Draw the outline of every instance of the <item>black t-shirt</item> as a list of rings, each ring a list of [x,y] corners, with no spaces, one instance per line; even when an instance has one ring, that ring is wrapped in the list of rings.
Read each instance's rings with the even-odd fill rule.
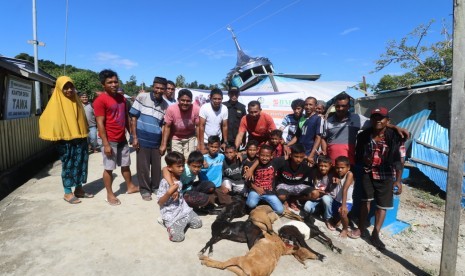
[[[309,185],[312,178],[312,171],[310,167],[304,162],[299,165],[295,171],[291,167],[291,159],[286,160],[282,157],[279,157],[272,160],[273,165],[276,169],[276,184],[280,184],[282,183],[290,185],[306,184]]]
[[[230,102],[232,101],[227,101],[222,103],[228,108],[228,134],[227,141],[232,144],[236,143],[235,142],[235,139],[238,133],[240,122],[243,116],[247,115],[245,105],[239,102],[233,103]]]
[[[240,161],[236,159],[234,162],[228,163],[227,159],[226,158],[223,162],[223,178],[229,179],[235,181],[242,181],[242,166]]]

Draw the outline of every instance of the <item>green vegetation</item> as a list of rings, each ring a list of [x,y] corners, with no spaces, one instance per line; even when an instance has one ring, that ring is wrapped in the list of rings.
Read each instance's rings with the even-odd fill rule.
[[[445,204],[445,200],[441,198],[439,194],[433,194],[427,191],[419,189],[414,189],[415,192],[414,195],[419,198],[426,202],[430,203],[437,206],[438,207],[443,207]]]
[[[372,72],[378,72],[394,63],[399,63],[401,68],[410,69],[410,71],[402,75],[384,75],[374,89],[375,91],[390,90],[402,87],[406,87],[416,83],[452,77],[452,37],[444,23],[441,32],[444,38],[444,40],[427,45],[423,45],[423,40],[427,35],[434,21],[433,19],[427,24],[422,24],[417,27],[410,33],[399,41],[391,40],[387,43],[386,52],[381,55],[379,60],[376,61],[376,69]]]

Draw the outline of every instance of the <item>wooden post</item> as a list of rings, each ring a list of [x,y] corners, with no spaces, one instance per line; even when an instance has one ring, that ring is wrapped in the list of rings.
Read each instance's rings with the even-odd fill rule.
[[[456,275],[457,253],[459,228],[460,222],[460,203],[462,195],[462,190],[465,149],[465,139],[462,138],[465,131],[465,112],[462,111],[465,100],[465,6],[465,0],[453,0],[454,12],[453,57],[453,71],[452,82],[450,127],[449,134],[450,138],[446,203],[440,271],[440,275]]]

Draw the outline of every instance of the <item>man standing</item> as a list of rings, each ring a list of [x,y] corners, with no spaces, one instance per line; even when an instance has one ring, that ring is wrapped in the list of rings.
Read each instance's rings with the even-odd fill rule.
[[[401,177],[403,168],[403,159],[405,156],[405,150],[401,136],[394,130],[387,127],[389,120],[388,110],[383,107],[372,109],[370,119],[372,127],[365,130],[358,135],[356,143],[356,163],[363,167],[362,186],[362,200],[359,224],[359,229],[348,235],[353,238],[357,238],[366,231],[365,224],[370,209],[371,201],[375,200],[377,208],[375,212],[375,223],[370,240],[375,247],[381,250],[385,249],[385,245],[379,238],[380,229],[383,224],[386,214],[386,209],[393,209],[393,192],[399,195],[402,191]]]
[[[292,145],[297,142],[304,145],[306,157],[310,165],[313,165],[315,161],[315,155],[320,145],[321,139],[320,127],[321,123],[321,119],[315,111],[317,100],[313,97],[306,98],[304,107],[305,111],[305,116],[301,117],[299,122],[297,131],[295,136],[288,145]]]
[[[172,151],[176,151],[182,153],[187,161],[190,152],[195,151],[195,144],[197,139],[197,135],[199,120],[199,107],[192,104],[193,95],[191,91],[187,89],[183,89],[178,92],[178,104],[170,105],[166,111],[164,118],[165,124],[163,130],[163,138],[160,150],[163,154],[167,147],[167,141],[172,142]]]
[[[208,138],[211,136],[219,136],[220,140],[224,140],[220,147],[224,149],[226,145],[226,139],[228,135],[228,111],[226,107],[222,103],[223,98],[223,94],[221,90],[217,88],[211,90],[209,97],[210,99],[210,104],[205,104],[201,106],[199,113],[198,150],[205,154],[207,153],[205,146],[208,142]]]
[[[248,114],[241,119],[238,133],[235,140],[235,145],[238,149],[242,142],[246,132],[248,133],[248,140],[256,140],[260,145],[264,143],[269,140],[270,132],[276,128],[275,124],[271,116],[265,113],[261,113],[261,106],[259,101],[252,101],[248,103]]]
[[[163,94],[163,98],[168,104],[169,105],[175,104],[176,103],[175,94],[175,89],[176,87],[173,81],[169,80],[168,79],[165,92]]]
[[[91,152],[95,153],[98,152],[97,133],[97,126],[93,108],[91,103],[89,101],[88,96],[86,92],[82,92],[81,94],[80,92],[80,99],[84,107],[84,109],[89,127],[88,141],[90,148]]]
[[[336,111],[335,115],[329,117],[326,121],[323,128],[323,136],[324,140],[322,144],[322,150],[334,161],[339,156],[345,156],[349,158],[351,165],[355,164],[355,145],[357,134],[361,129],[365,129],[369,127],[370,123],[369,119],[361,115],[349,112],[350,104],[350,98],[347,94],[343,93],[337,96],[335,100],[335,105]]]
[[[228,144],[234,145],[236,136],[237,136],[241,119],[246,115],[246,110],[245,105],[239,102],[238,99],[240,94],[240,90],[236,87],[231,87],[228,92],[229,101],[223,102],[223,105],[227,107],[228,111],[228,135],[226,140]],[[244,135],[241,145],[245,145],[245,137]],[[239,148],[236,149],[239,150]]]
[[[129,147],[125,134],[125,130],[129,130],[129,120],[125,97],[117,93],[119,86],[119,80],[116,72],[109,70],[104,70],[99,73],[99,78],[105,91],[94,101],[94,110],[100,139],[102,140],[102,150],[104,170],[103,175],[103,180],[107,193],[107,201],[111,206],[121,205],[120,201],[113,192],[112,187],[113,178],[112,173],[116,166],[121,166],[121,172],[126,183],[128,194],[138,192],[139,188],[133,184],[131,177],[130,164],[131,164]]]
[[[161,168],[161,157],[163,154],[159,149],[162,142],[162,133],[163,119],[165,112],[168,107],[168,103],[163,98],[163,94],[166,88],[167,79],[155,76],[153,84],[153,92],[139,94],[136,99],[129,112],[131,117],[131,133],[133,137],[132,145],[136,150],[137,174],[140,192],[143,200],[148,201],[152,200],[151,194],[157,190],[160,182]]]

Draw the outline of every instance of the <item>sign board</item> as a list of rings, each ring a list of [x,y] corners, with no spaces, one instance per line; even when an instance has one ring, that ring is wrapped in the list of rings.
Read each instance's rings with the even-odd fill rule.
[[[31,101],[33,90],[33,86],[31,81],[28,81],[17,78],[9,77],[7,84],[7,90],[5,104],[5,111],[4,115],[5,119],[14,119],[21,118],[30,117],[31,113]]]

